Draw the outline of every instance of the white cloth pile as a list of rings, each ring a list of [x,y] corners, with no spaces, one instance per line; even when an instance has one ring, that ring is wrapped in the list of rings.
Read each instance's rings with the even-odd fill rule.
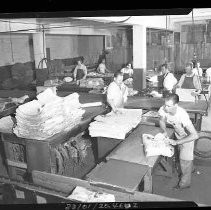
[[[77,186],[72,193],[72,194],[67,197],[68,199],[75,200],[83,202],[115,202],[115,196],[113,194],[109,194],[104,192],[96,192],[87,189],[83,187]]]
[[[158,134],[154,136],[149,134],[144,134],[142,135],[143,139],[144,149],[145,147],[145,153],[147,157],[150,156],[156,156],[161,155],[165,156],[170,157],[174,154],[174,147],[169,144],[168,142],[168,138],[165,137],[162,133],[158,133]]]
[[[133,96],[139,93],[137,92],[139,91],[132,89],[134,88],[128,88],[128,96]]]
[[[84,80],[81,80],[80,83],[80,87],[95,88],[100,89],[104,87],[104,82],[102,78],[88,78]]]
[[[0,133],[12,133],[12,128],[13,130],[14,123],[11,116],[7,116],[0,119]]]
[[[102,116],[100,115],[96,117],[94,122],[90,123],[89,130],[90,135],[93,137],[103,137],[119,139],[125,139],[126,134],[129,132],[139,124],[141,120],[142,116],[142,109],[118,109],[120,113],[115,114],[114,112],[111,112],[106,115]]]
[[[38,95],[37,94],[37,99],[22,105],[17,108],[16,113],[16,119],[17,123],[13,131],[18,137],[35,139],[42,140],[50,137],[57,133],[63,131],[67,131],[74,127],[75,125],[79,124],[85,111],[81,109],[81,105],[79,102],[79,96],[76,92],[65,97],[60,97],[55,94],[51,89],[48,89]]]
[[[150,94],[151,95],[154,97],[156,97],[161,98],[162,96],[162,94],[158,93],[158,92],[153,90]]]

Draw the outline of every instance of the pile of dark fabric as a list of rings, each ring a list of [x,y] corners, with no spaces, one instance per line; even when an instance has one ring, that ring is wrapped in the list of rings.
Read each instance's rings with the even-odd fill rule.
[[[25,147],[23,145],[19,144],[12,143],[8,142],[8,150],[10,153],[10,157],[13,161],[18,162],[22,162],[26,163],[26,154]]]
[[[11,69],[11,74],[12,78],[9,78],[4,81],[3,80],[2,87],[5,89],[11,89],[21,87],[25,87],[32,83],[33,79],[33,71],[31,66],[30,65],[26,65],[22,63],[17,63],[13,65]]]
[[[93,167],[94,163],[94,157],[91,146],[91,141],[87,137],[83,137],[83,133],[81,133],[74,137],[71,137],[68,141],[55,147],[51,147],[51,172],[55,174],[65,175],[68,176],[80,178],[82,177]]]
[[[65,97],[58,97],[50,88],[37,95],[38,100],[34,100],[24,104],[18,107],[16,111],[16,119],[17,123],[13,131],[19,137],[33,139],[42,140],[50,137],[58,133],[63,131],[67,131],[71,129],[78,124],[79,124],[85,111],[81,109],[81,105],[79,102],[79,96],[76,92]]]

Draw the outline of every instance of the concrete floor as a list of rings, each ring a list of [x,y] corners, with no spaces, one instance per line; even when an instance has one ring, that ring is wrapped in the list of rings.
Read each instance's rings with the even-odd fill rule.
[[[178,181],[177,174],[174,174],[172,178],[165,177],[163,176],[153,175],[153,193],[170,197],[184,200],[191,201],[202,204],[211,205],[211,158],[209,159],[201,159],[197,157],[195,157],[194,161],[194,165],[197,171],[192,174],[192,184],[190,188],[179,191],[176,190],[176,191],[171,188],[176,185]],[[202,122],[202,126],[201,130],[204,131],[210,131],[211,133],[211,110],[209,107],[208,116],[203,116]],[[211,148],[211,143],[209,143],[209,147]]]

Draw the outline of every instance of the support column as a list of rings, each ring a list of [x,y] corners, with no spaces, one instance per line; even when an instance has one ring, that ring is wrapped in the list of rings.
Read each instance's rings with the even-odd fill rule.
[[[135,71],[136,69],[143,72],[138,72],[138,75],[141,75],[140,81],[142,89],[145,88],[146,88],[146,62],[147,58],[146,53],[147,55],[146,40],[146,26],[140,25],[134,25],[133,28],[133,67]]]
[[[44,39],[43,37],[43,33],[41,32],[33,34],[33,46],[35,62],[35,68],[38,69],[39,62],[45,57],[46,57],[46,48],[45,37],[45,33],[44,35]],[[46,65],[44,61],[43,66],[40,67],[46,68]]]

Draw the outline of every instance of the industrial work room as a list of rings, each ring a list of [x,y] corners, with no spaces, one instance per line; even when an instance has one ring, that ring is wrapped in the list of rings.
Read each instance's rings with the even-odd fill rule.
[[[45,17],[39,16],[32,18],[0,18],[0,206],[15,204],[88,203],[138,202],[183,203],[184,207],[191,206],[211,206],[211,121],[210,102],[211,80],[211,8],[193,8],[182,14],[171,14],[171,12],[146,16],[110,16],[76,17],[66,14],[62,17]]]

